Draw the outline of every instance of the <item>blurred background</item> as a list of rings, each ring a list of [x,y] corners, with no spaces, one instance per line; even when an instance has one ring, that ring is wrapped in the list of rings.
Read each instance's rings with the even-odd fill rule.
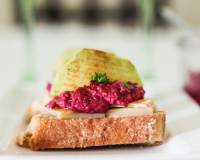
[[[0,96],[2,96],[15,86],[22,86],[28,83],[37,84],[38,88],[45,89],[45,84],[51,81],[51,76],[52,65],[56,60],[66,49],[71,48],[84,47],[102,49],[112,51],[123,57],[128,58],[135,63],[147,87],[153,96],[161,96],[182,89],[188,93],[200,104],[200,41],[199,37],[200,21],[200,0],[194,0],[187,1],[179,0],[1,0],[0,11],[0,71],[1,75],[0,82]]]

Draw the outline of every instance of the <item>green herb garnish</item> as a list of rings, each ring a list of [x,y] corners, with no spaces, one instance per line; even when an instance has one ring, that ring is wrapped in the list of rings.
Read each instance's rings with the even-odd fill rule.
[[[91,81],[95,81],[99,83],[109,83],[110,81],[107,76],[105,72],[104,74],[97,72],[95,72],[95,74],[91,76]]]

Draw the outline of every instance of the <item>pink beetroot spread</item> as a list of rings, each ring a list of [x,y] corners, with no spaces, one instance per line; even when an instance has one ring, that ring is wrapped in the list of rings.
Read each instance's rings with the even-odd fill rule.
[[[93,113],[105,113],[108,109],[110,105],[118,105],[122,106],[127,107],[129,103],[143,98],[145,92],[142,86],[129,82],[125,83],[121,82],[117,80],[112,82],[106,83],[99,83],[92,81],[91,82],[89,86],[80,87],[74,91],[67,91],[61,94],[50,101],[46,106],[48,108],[53,108],[58,107],[64,109],[68,109],[76,112]]]

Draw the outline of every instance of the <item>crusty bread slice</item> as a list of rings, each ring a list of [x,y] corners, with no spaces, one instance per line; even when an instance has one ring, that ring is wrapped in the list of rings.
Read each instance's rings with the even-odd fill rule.
[[[133,116],[108,118],[81,119],[58,119],[40,114],[33,116],[33,117],[26,131],[20,134],[17,138],[17,144],[24,147],[28,147],[34,150],[54,149],[73,148],[84,148],[96,146],[118,145],[131,144],[151,144],[162,143],[164,139],[165,119],[165,114],[162,112],[155,112],[155,113],[148,115]]]

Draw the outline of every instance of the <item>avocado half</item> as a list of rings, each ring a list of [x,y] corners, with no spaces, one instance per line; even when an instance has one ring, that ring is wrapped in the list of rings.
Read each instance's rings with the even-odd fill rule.
[[[118,57],[112,53],[107,52],[94,49],[81,48],[83,49],[73,49],[66,52],[63,55],[56,64],[54,68],[54,74],[51,93],[52,96],[55,96],[65,91],[70,91],[74,90],[79,87],[90,84],[91,77],[95,72],[106,73],[107,77],[111,80],[119,80],[123,82],[127,82],[128,81],[142,85],[142,82],[139,76],[135,66],[129,60],[122,58]]]

